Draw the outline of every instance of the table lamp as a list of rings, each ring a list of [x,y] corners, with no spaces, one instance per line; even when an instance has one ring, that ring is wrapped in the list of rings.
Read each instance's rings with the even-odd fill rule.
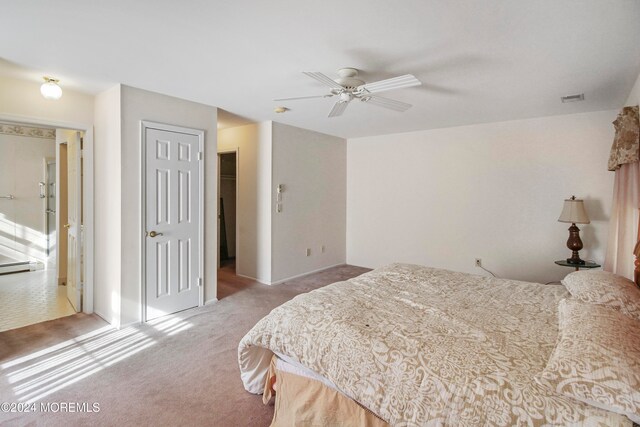
[[[580,238],[579,233],[580,229],[575,224],[588,224],[590,221],[585,210],[583,201],[572,196],[571,198],[564,201],[563,209],[558,221],[572,224],[569,228],[569,238],[567,241],[567,246],[572,252],[572,257],[567,259],[567,263],[580,265],[586,263],[579,256],[579,252],[583,247],[583,243]]]

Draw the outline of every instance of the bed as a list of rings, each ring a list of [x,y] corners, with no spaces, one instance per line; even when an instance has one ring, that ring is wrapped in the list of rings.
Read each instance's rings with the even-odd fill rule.
[[[624,407],[616,412],[610,406],[581,402],[563,392],[562,387],[584,391],[585,383],[560,378],[549,368],[560,347],[559,312],[581,311],[588,301],[577,302],[563,284],[547,285],[486,277],[408,264],[392,264],[343,282],[336,283],[296,297],[274,310],[255,325],[240,342],[238,352],[242,380],[247,391],[262,395],[265,403],[275,396],[274,426],[285,425],[404,426],[561,425],[631,426],[635,407]],[[628,322],[617,308],[602,313],[610,321]],[[575,330],[588,324],[594,310],[590,309],[583,320],[572,322]],[[590,347],[589,341],[569,339],[567,345]],[[560,357],[555,367],[575,366]],[[623,347],[620,352],[640,351],[634,343],[632,348]],[[640,320],[628,319],[633,330]],[[617,338],[605,331],[604,340]]]

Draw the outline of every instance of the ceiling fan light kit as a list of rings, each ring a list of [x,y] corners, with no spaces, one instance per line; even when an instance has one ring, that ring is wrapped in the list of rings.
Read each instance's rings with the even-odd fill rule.
[[[338,70],[338,78],[334,80],[327,76],[319,72],[304,72],[304,74],[318,81],[328,87],[330,92],[324,95],[277,99],[274,101],[289,101],[316,98],[323,98],[337,96],[338,100],[329,113],[328,117],[336,117],[342,115],[349,103],[355,99],[385,108],[400,112],[404,112],[411,107],[411,104],[378,96],[376,93],[415,86],[422,84],[414,75],[408,74],[375,82],[368,83],[358,78],[358,70],[354,68],[343,68]]]

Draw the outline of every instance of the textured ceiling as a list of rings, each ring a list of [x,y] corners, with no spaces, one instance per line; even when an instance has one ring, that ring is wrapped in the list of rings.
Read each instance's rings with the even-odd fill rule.
[[[407,0],[400,2],[369,0],[306,2],[291,0],[254,1],[162,0],[112,0],[107,2],[23,0],[6,3],[0,16],[0,58],[0,73],[37,80],[44,72],[61,79],[61,85],[94,94],[118,82],[224,108],[235,124],[251,121],[273,120],[346,138],[542,116],[620,108],[640,71],[640,0],[538,0],[534,1],[492,0],[441,1]],[[334,99],[315,99],[277,103],[274,98],[325,94],[323,85],[303,75],[302,71],[319,71],[333,77],[339,67],[356,67],[368,82],[411,72],[423,82],[423,86],[387,92],[383,95],[415,105],[403,114],[354,101],[341,118],[326,118]],[[585,102],[560,104],[560,96],[585,92]],[[291,108],[285,115],[272,112],[276,104]]]

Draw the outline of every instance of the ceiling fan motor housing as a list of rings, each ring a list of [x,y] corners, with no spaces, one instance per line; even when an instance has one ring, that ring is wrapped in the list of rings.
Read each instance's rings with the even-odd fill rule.
[[[354,68],[343,68],[338,70],[339,77],[334,81],[347,89],[353,90],[360,86],[366,84],[363,80],[356,78],[358,74],[358,70]]]

